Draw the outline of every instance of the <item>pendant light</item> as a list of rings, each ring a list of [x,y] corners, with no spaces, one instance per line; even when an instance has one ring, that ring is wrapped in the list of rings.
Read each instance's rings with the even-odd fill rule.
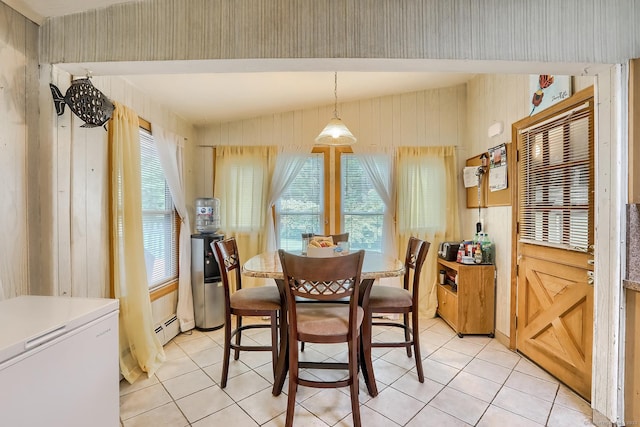
[[[315,139],[316,144],[337,146],[344,145],[350,145],[356,142],[357,140],[338,116],[337,107],[337,72],[335,72],[334,79],[334,107],[333,118],[328,123],[322,131]]]

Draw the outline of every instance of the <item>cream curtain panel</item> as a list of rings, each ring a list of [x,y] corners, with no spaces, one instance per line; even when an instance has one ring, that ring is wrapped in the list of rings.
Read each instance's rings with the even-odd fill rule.
[[[159,126],[154,124],[153,133],[157,148],[159,159],[168,185],[170,190],[174,206],[181,220],[179,240],[179,266],[177,316],[182,332],[193,329],[195,325],[191,280],[191,227],[186,202],[184,178],[184,168],[183,151],[185,139],[165,130]]]
[[[110,180],[110,214],[111,228],[110,232],[112,259],[112,275],[114,296],[119,299],[120,306],[119,325],[119,340],[120,368],[123,375],[129,383],[134,383],[145,371],[149,377],[153,375],[165,359],[164,351],[154,331],[144,254],[142,227],[140,160],[140,147],[138,117],[134,111],[114,101],[115,109],[109,128],[110,136],[109,152],[111,173]]]
[[[396,172],[397,180],[397,216],[398,254],[404,259],[409,236],[414,236],[429,241],[431,245],[423,270],[421,281],[420,312],[423,316],[434,317],[437,306],[436,284],[437,276],[437,249],[440,242],[459,240],[459,223],[456,154],[454,145],[443,147],[398,147]]]
[[[214,193],[220,200],[220,210],[221,232],[225,234],[225,238],[235,237],[242,262],[266,250],[267,244],[267,237],[264,231],[268,219],[269,195],[270,184],[273,174],[278,151],[276,146],[218,146],[215,151],[215,162]],[[248,287],[262,285],[265,279],[243,278],[243,286]]]
[[[279,154],[276,160],[276,165],[271,182],[268,196],[266,230],[267,241],[266,250],[275,252],[278,248],[275,227],[275,220],[274,216],[275,210],[275,204],[282,194],[291,184],[303,167],[309,155],[305,147],[305,151],[285,152]]]

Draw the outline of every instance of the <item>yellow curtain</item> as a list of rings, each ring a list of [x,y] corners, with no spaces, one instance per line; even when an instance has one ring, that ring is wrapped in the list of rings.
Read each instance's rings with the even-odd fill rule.
[[[267,235],[265,233],[269,200],[269,190],[278,151],[276,146],[221,146],[216,148],[214,188],[214,196],[220,199],[221,232],[226,238],[235,237],[237,242],[239,254],[243,263],[249,258],[266,250]],[[264,279],[243,278],[243,287],[258,286],[264,284]]]
[[[114,101],[116,107],[109,125],[110,146],[109,150],[111,175],[110,180],[111,261],[114,298],[118,298],[120,303],[119,329],[120,355],[120,369],[127,382],[133,383],[144,371],[149,376],[153,375],[165,359],[165,354],[154,330],[144,256],[141,203],[140,148],[138,116],[134,111]]]
[[[397,164],[395,169],[397,174],[397,210],[398,256],[404,260],[409,237],[412,236],[429,241],[431,245],[422,272],[420,294],[420,312],[423,317],[434,317],[437,306],[436,286],[437,282],[437,250],[440,242],[460,240],[459,231],[458,191],[455,147],[398,147]]]

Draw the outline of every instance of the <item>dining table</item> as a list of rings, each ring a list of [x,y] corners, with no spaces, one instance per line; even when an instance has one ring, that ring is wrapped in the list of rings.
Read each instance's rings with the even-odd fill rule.
[[[282,269],[277,251],[269,251],[257,255],[247,260],[242,267],[242,274],[248,277],[273,279],[278,287],[281,299],[280,344],[272,393],[276,396],[281,393],[288,370],[288,326],[286,320],[287,316],[286,291]],[[397,277],[402,276],[405,272],[405,267],[402,261],[394,257],[379,252],[366,250],[362,268],[359,298],[359,303],[362,307],[366,307],[371,289],[377,279]],[[365,368],[366,364],[362,362],[363,375],[369,394],[375,396],[374,388],[372,388],[372,380]],[[364,357],[364,351],[360,351],[360,356]],[[299,250],[290,252],[300,254]],[[364,346],[372,343],[360,343]]]

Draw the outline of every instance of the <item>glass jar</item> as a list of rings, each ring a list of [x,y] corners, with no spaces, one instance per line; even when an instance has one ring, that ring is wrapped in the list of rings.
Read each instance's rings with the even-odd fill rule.
[[[313,233],[302,233],[302,253],[304,256],[307,252],[307,247],[308,247],[312,237],[313,237]]]

